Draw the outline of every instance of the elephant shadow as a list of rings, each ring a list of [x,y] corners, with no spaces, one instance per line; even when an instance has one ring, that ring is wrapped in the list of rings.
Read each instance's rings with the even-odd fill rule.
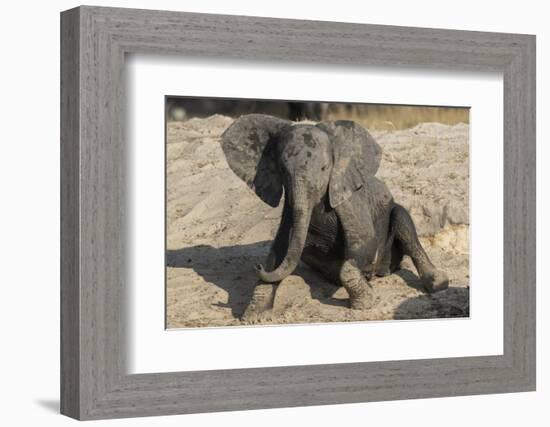
[[[264,241],[248,244],[236,245],[217,248],[209,245],[199,245],[175,249],[168,249],[166,253],[166,266],[174,268],[188,268],[194,271],[206,281],[226,291],[228,295],[228,300],[226,304],[217,303],[218,306],[230,308],[233,316],[238,319],[247,307],[252,297],[253,291],[257,281],[257,273],[253,266],[263,261],[269,250],[270,241]]]
[[[470,316],[470,293],[468,287],[451,287],[442,292],[431,294],[425,293],[415,297],[404,300],[394,309],[394,319],[425,319],[448,318],[466,318]]]
[[[166,266],[177,269],[182,268],[191,269],[201,277],[204,281],[214,285],[226,292],[228,296],[227,303],[212,303],[217,306],[231,309],[231,313],[234,318],[240,318],[250,302],[258,279],[257,271],[254,266],[264,261],[272,241],[262,241],[253,243],[221,247],[216,248],[210,245],[203,244],[177,249],[170,249],[166,251]],[[301,263],[293,274],[301,277],[310,287],[310,294],[312,299],[318,299],[321,303],[337,306],[349,306],[348,300],[334,295],[342,288],[327,281],[321,274]],[[406,270],[401,270],[397,272],[409,286],[420,289],[422,285],[417,276]]]

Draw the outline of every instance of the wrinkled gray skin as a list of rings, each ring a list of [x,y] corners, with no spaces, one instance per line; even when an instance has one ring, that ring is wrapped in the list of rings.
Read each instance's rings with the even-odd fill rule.
[[[385,276],[397,270],[404,254],[411,257],[427,291],[434,292],[448,288],[448,279],[445,273],[436,269],[419,242],[413,221],[407,211],[395,202],[386,185],[375,177],[381,158],[381,148],[364,128],[351,121],[322,122],[316,125],[298,124],[263,114],[249,114],[238,119],[222,134],[222,147],[231,169],[252,188],[263,201],[273,207],[278,206],[284,190],[284,207],[280,224],[264,266],[258,266],[259,281],[250,304],[243,315],[244,319],[250,318],[272,307],[277,284],[295,270],[300,260],[320,272],[331,281],[345,287],[349,294],[351,309],[369,309],[373,303],[373,294],[369,281],[374,275]]]

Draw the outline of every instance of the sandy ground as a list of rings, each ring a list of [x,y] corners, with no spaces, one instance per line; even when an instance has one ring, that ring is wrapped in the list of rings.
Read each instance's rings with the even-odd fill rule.
[[[257,278],[254,265],[263,262],[279,222],[281,208],[274,209],[266,205],[229,169],[219,143],[221,133],[232,122],[232,118],[216,115],[208,118],[168,123],[167,140],[167,326],[171,328],[240,325],[239,317],[248,304]],[[388,277],[375,279],[372,283],[378,301],[374,308],[363,312],[348,309],[348,294],[343,288],[334,286],[303,264],[279,286],[273,310],[261,319],[262,323],[297,323],[469,316],[469,256],[468,183],[469,179],[468,124],[450,126],[434,123],[423,123],[409,130],[373,133],[383,149],[383,160],[378,176],[387,183],[397,201],[409,209],[417,226],[422,242],[435,265],[447,272],[450,278],[450,289],[433,295],[423,292],[411,262],[406,257],[400,271]]]

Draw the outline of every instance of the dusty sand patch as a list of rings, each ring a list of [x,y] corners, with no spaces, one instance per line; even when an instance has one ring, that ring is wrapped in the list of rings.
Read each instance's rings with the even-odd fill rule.
[[[274,209],[264,204],[228,167],[219,143],[220,134],[232,122],[232,118],[216,115],[208,118],[168,123],[167,140],[167,324],[169,328],[237,325],[242,324],[239,317],[248,304],[257,278],[254,265],[263,262],[279,222],[281,208]],[[347,291],[331,284],[304,265],[280,284],[273,311],[262,318],[262,323],[291,323],[399,319],[469,316],[469,308],[468,131],[468,124],[450,126],[433,123],[424,123],[408,130],[373,133],[383,148],[383,160],[378,176],[388,184],[396,200],[411,212],[426,249],[435,264],[448,273],[451,283],[447,291],[429,295],[423,291],[408,257],[397,274],[374,280],[373,286],[379,302],[372,310],[361,312],[348,309]]]

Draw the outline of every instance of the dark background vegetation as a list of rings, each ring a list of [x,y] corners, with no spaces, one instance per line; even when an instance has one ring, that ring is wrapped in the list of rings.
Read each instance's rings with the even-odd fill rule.
[[[167,97],[166,102],[167,121],[183,121],[193,118],[203,118],[218,114],[235,118],[244,114],[259,113],[268,114],[295,121],[306,120],[314,121],[343,119],[355,121],[372,130],[406,129],[425,122],[436,122],[452,125],[458,123],[469,123],[469,108],[463,107],[417,106],[406,105],[341,103],[279,101],[209,98]]]

